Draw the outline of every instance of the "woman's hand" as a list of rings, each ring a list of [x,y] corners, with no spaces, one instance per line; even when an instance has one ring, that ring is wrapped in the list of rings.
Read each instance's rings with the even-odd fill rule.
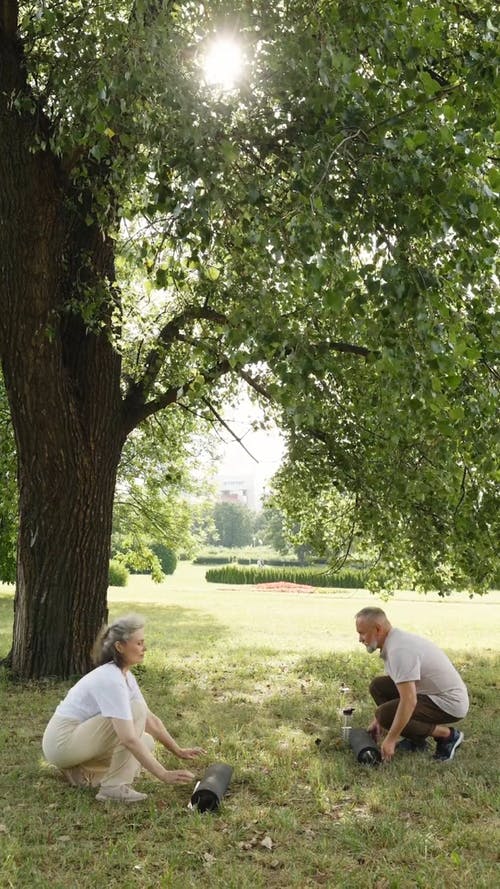
[[[184,784],[191,783],[195,779],[195,775],[191,772],[187,770],[170,770],[165,772],[164,783],[169,784]]]
[[[192,760],[197,758],[202,755],[206,754],[206,750],[200,747],[193,747],[191,748],[180,748],[176,754],[179,758],[187,760]]]

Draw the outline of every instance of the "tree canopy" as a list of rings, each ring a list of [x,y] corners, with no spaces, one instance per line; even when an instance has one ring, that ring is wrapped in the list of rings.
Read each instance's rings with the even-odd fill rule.
[[[494,269],[498,240],[495,200],[498,190],[498,26],[492,2],[327,0],[281,3],[76,0],[58,5],[5,0],[0,6],[0,288],[0,353],[18,452],[20,506],[17,597],[12,665],[21,674],[82,669],[91,636],[103,619],[114,485],[122,447],[131,431],[159,411],[196,410],[212,416],[232,377],[240,377],[276,409],[290,437],[290,472],[312,501],[319,484],[336,489],[356,510],[354,525],[409,556],[413,571],[428,582],[455,563],[450,582],[487,584],[494,567],[497,454],[496,428],[498,307]],[[245,78],[226,94],[204,84],[199,63],[209,39],[222,30],[241,41],[247,61]],[[81,627],[79,638],[65,635],[67,625]],[[60,602],[50,628],[46,610]]]

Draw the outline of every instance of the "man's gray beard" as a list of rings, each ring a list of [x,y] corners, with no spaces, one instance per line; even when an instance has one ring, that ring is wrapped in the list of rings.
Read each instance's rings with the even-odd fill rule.
[[[365,647],[368,653],[374,653],[377,649],[378,648],[377,644],[366,645],[365,643]]]

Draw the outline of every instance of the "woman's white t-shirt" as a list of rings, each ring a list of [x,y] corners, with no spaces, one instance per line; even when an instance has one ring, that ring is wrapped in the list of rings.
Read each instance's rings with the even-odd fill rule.
[[[55,715],[83,722],[97,715],[105,717],[132,720],[131,702],[135,700],[141,701],[147,706],[134,675],[128,670],[125,675],[113,661],[96,668],[84,676],[71,688],[62,702],[56,708]]]

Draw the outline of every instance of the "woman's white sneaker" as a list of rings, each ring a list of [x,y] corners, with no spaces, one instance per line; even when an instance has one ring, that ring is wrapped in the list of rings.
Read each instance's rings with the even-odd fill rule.
[[[101,801],[111,801],[128,803],[139,802],[147,799],[147,795],[134,790],[128,785],[118,785],[116,786],[107,786],[100,789],[96,796],[96,800]]]

